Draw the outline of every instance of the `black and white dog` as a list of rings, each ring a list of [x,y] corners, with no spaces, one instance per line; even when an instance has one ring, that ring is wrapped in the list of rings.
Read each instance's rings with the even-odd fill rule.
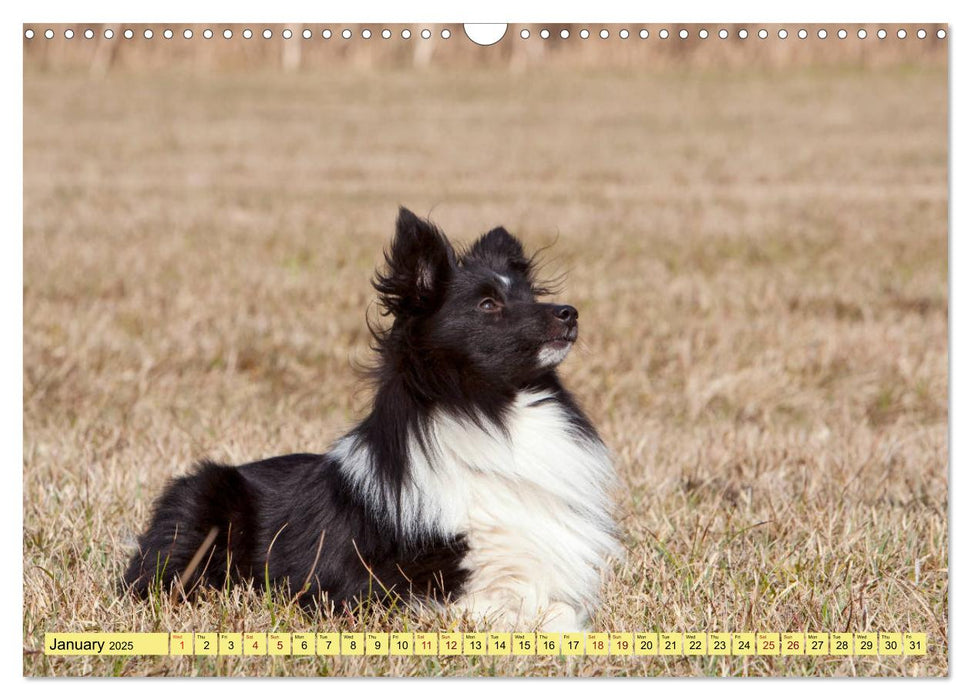
[[[609,454],[593,426],[558,379],[555,368],[565,358],[578,336],[578,311],[572,306],[537,302],[544,293],[520,242],[501,227],[488,232],[466,250],[457,252],[437,227],[402,208],[385,268],[374,280],[383,310],[394,319],[389,329],[373,329],[378,355],[375,396],[370,414],[325,454],[293,454],[235,467],[204,462],[191,474],[174,480],[157,502],[152,520],[124,577],[124,583],[142,597],[153,587],[216,585],[244,577],[285,587],[304,602],[326,598],[339,605],[376,598],[452,604],[500,628],[585,629],[597,604],[606,560],[619,552],[609,493],[615,476]]]

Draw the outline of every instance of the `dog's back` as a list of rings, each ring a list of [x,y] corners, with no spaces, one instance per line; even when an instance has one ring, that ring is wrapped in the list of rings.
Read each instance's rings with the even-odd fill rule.
[[[174,479],[157,502],[150,526],[139,539],[139,547],[124,576],[124,584],[144,598],[153,586],[161,592],[177,582],[188,594],[201,585],[221,587],[235,581],[250,580],[261,586],[267,579],[281,585],[308,607],[319,601],[323,592],[338,606],[358,600],[411,593],[442,600],[446,591],[459,589],[468,573],[460,566],[467,548],[461,538],[425,542],[418,548],[397,537],[365,506],[329,455],[292,454],[234,467],[204,461],[191,474]]]

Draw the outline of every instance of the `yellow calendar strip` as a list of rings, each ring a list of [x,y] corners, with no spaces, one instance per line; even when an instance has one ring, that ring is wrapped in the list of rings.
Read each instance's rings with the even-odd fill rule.
[[[316,654],[316,642],[315,635],[311,633],[292,633],[292,643],[291,647],[295,656],[312,656]]]
[[[363,656],[365,651],[364,637],[364,633],[353,633],[345,632],[340,634],[340,650],[342,656]]]
[[[635,655],[642,656],[653,656],[658,654],[659,636],[657,633],[645,633],[634,633],[634,645]]]
[[[661,632],[659,635],[659,653],[662,655],[674,655],[678,656],[682,655],[682,645],[683,637],[682,633]]]
[[[499,632],[492,632],[488,634],[488,655],[492,656],[494,655],[501,656],[511,654],[512,646],[511,633]]]
[[[562,636],[562,642],[561,644],[562,654],[566,656],[581,655],[585,654],[584,633],[564,633]]]
[[[170,655],[169,641],[170,635],[166,633],[45,633],[44,646],[44,655],[83,656],[155,655]]]
[[[414,636],[415,638],[415,655],[438,655],[438,633],[428,632],[416,632]]]
[[[782,633],[781,638],[781,654],[793,656],[806,654],[805,647],[805,639],[806,635],[803,633]]]
[[[896,656],[903,654],[903,637],[902,633],[879,633],[879,654],[882,656]]]
[[[559,655],[561,647],[561,635],[558,633],[543,633],[537,633],[537,655]]]
[[[806,654],[815,656],[822,655],[828,655],[830,646],[830,635],[826,633],[818,633],[810,632],[805,635],[806,640],[805,644]]]
[[[267,654],[267,633],[243,633],[243,656],[262,656]]]
[[[219,635],[216,633],[196,633],[193,635],[194,641],[194,654],[198,656],[214,656],[218,654],[219,642]]]
[[[389,633],[369,632],[365,634],[365,655],[386,656],[389,654],[390,646]]]
[[[443,656],[460,655],[463,653],[463,637],[462,633],[456,632],[443,632],[438,634],[439,642],[439,655]]]
[[[391,655],[407,655],[409,656],[414,654],[414,633],[390,633],[390,650]]]
[[[634,654],[634,636],[632,633],[618,632],[610,633],[610,654],[617,656],[625,656]]]
[[[585,636],[585,642],[586,654],[596,656],[607,655],[609,650],[609,633],[587,633]]]
[[[243,650],[243,635],[240,633],[220,633],[218,639],[218,655],[232,655],[234,656],[241,655]]]
[[[464,633],[460,632],[283,632],[209,633],[172,632],[168,633],[46,633],[44,641],[44,654],[54,656],[123,656],[144,655],[202,656],[208,655],[289,657],[294,656],[615,656],[920,656],[929,653],[926,633],[900,632],[597,632],[581,633],[507,632]]]
[[[274,656],[288,656],[292,655],[292,633],[269,633],[267,641],[267,647],[269,655]]]
[[[316,633],[316,655],[327,656],[335,656],[340,655],[340,633],[336,632],[329,632],[325,633]]]
[[[689,632],[684,634],[684,654],[694,656],[707,655],[707,634],[702,632]]]
[[[169,655],[176,656],[189,656],[193,655],[193,641],[194,635],[191,633],[170,633],[170,648]]]
[[[761,632],[756,634],[756,653],[759,655],[767,655],[772,656],[779,655],[781,650],[781,641],[779,633]]]
[[[853,633],[830,633],[830,655],[852,655],[853,651]]]
[[[485,633],[465,633],[463,636],[463,642],[464,646],[463,653],[468,656],[475,656],[486,655],[488,644],[488,635]]]
[[[905,632],[903,635],[903,651],[904,655],[922,655],[926,654],[927,644],[927,635],[923,633],[915,633]]]
[[[536,655],[536,633],[513,633],[512,638],[512,649],[514,655]]]
[[[855,651],[856,655],[867,656],[873,656],[877,655],[878,647],[878,637],[877,633],[854,633]]]
[[[732,635],[729,633],[708,633],[708,654],[715,656],[729,655],[731,652],[731,639]]]

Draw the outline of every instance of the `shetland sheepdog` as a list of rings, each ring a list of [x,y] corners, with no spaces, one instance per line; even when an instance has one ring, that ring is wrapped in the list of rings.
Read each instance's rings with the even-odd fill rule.
[[[588,629],[599,599],[603,575],[619,549],[610,495],[615,476],[609,452],[573,396],[561,384],[556,370],[578,338],[578,309],[537,300],[550,293],[536,277],[534,258],[527,257],[520,241],[503,228],[494,228],[466,248],[455,248],[437,227],[402,207],[385,264],[373,282],[389,324],[371,329],[377,358],[373,368],[375,391],[369,415],[322,454],[290,454],[233,467],[204,460],[190,474],[174,479],[155,503],[154,513],[125,574],[122,585],[139,596],[176,586],[184,593],[202,585],[219,586],[246,579],[284,589],[309,607],[357,605],[373,599],[448,607],[498,627],[566,631]]]

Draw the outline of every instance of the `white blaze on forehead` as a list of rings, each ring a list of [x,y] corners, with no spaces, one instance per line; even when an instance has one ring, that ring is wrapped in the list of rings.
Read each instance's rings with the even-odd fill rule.
[[[542,347],[538,354],[538,361],[541,367],[555,366],[564,360],[572,347],[572,343],[560,343],[556,345],[547,344]]]

